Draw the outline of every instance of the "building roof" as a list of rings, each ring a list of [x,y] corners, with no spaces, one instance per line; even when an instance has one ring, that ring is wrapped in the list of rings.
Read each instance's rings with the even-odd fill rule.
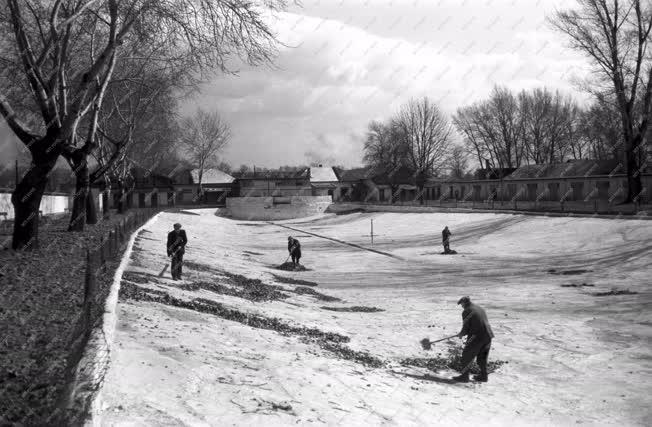
[[[202,176],[202,184],[228,184],[232,183],[235,179],[234,177],[218,169],[211,168],[209,169],[204,169]],[[199,183],[199,169],[194,169],[190,171],[193,183]]]
[[[337,182],[338,179],[332,167],[318,167],[310,167],[310,179],[311,183],[326,182]]]
[[[563,163],[524,165],[518,168],[504,179],[506,180],[519,179],[556,178],[586,176],[594,176],[614,174],[623,174],[625,171],[621,164],[616,160],[595,160],[584,159],[580,160],[573,160]]]
[[[370,177],[371,173],[371,168],[367,167],[360,167],[362,168],[345,169],[335,169],[336,174],[340,182],[341,181],[358,181],[366,179]]]
[[[234,173],[236,179],[263,180],[292,179],[304,179],[309,178],[310,171],[307,167],[294,170],[268,170],[262,171],[260,170]]]

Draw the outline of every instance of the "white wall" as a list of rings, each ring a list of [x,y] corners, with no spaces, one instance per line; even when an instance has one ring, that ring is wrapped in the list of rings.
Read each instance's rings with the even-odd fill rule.
[[[44,215],[56,213],[61,213],[65,212],[69,205],[69,195],[49,195],[45,194],[41,200],[40,209]],[[11,202],[11,193],[2,192],[0,195],[0,212],[7,212],[7,219],[11,219],[14,218],[14,213],[13,206]],[[1,221],[5,217],[0,217]]]
[[[306,217],[323,213],[332,202],[332,196],[291,196],[282,198],[291,202],[288,204],[274,204],[272,197],[238,197],[226,199],[227,214],[234,218],[245,220],[276,220]]]

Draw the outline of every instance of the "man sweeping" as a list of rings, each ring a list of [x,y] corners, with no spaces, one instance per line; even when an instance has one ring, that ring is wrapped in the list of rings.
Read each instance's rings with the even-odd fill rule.
[[[492,339],[494,335],[485,312],[480,306],[473,304],[468,296],[460,298],[457,304],[462,305],[463,309],[462,317],[463,321],[462,329],[458,335],[459,338],[468,336],[462,355],[462,367],[461,374],[452,379],[459,382],[469,382],[469,370],[473,360],[477,358],[477,362],[480,369],[480,374],[474,376],[473,380],[484,382],[488,382],[487,361]]]
[[[168,257],[171,257],[171,273],[174,280],[181,280],[183,257],[185,251],[185,247],[188,241],[186,234],[180,223],[175,223],[173,226],[174,230],[168,233],[167,244],[167,253]]]
[[[450,238],[451,234],[452,234],[447,226],[445,226],[445,227],[442,231],[442,241],[444,248],[444,253],[446,254],[450,253]]]
[[[289,236],[288,239],[288,249],[289,253],[292,258],[292,262],[296,265],[299,264],[299,261],[301,257],[301,247],[299,241],[291,236]]]

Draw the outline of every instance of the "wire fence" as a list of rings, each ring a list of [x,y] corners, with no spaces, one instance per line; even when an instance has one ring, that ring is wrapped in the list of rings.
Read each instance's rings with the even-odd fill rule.
[[[44,216],[41,223],[43,241],[38,251],[23,252],[2,251],[4,267],[0,269],[0,301],[0,317],[2,325],[0,337],[0,354],[5,353],[6,358],[0,356],[0,425],[82,425],[95,395],[102,385],[109,358],[107,343],[99,333],[114,275],[132,233],[161,210],[152,208],[131,210],[123,215],[109,218],[79,233],[66,233],[67,215]],[[9,239],[13,220],[0,222]],[[52,255],[52,251],[60,251],[59,255]]]
[[[477,201],[473,200],[425,199],[423,201],[415,200],[375,201],[339,201],[335,203],[348,204],[373,205],[387,206],[438,207],[444,209],[499,210],[563,213],[594,214],[605,215],[638,215],[643,216],[652,214],[652,204],[634,203],[623,204],[607,200],[569,201],[534,201],[512,200],[498,200],[492,199]]]
[[[65,379],[67,387],[55,411],[57,415],[56,419],[66,425],[83,425],[83,419],[88,413],[94,397],[102,385],[110,357],[105,337],[99,337],[100,342],[91,342],[92,332],[96,329],[101,332],[100,326],[105,310],[105,305],[112,283],[113,272],[117,266],[116,261],[120,260],[131,234],[160,210],[154,209],[139,209],[115,225],[108,235],[102,236],[96,248],[86,248],[86,261],[84,283],[84,298],[82,307],[75,322],[75,327],[71,339],[71,344]]]

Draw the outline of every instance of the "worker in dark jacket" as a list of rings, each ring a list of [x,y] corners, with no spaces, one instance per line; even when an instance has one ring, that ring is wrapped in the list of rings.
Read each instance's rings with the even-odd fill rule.
[[[301,257],[301,247],[299,241],[290,236],[288,238],[288,249],[289,253],[292,258],[292,261],[294,265],[299,264],[299,260]]]
[[[185,251],[185,247],[188,241],[185,231],[179,223],[174,223],[174,230],[168,233],[167,244],[167,253],[168,257],[171,257],[171,273],[174,280],[181,280],[183,257]]]
[[[477,362],[480,369],[480,374],[473,376],[475,380],[485,382],[488,380],[487,361],[492,339],[494,335],[485,312],[481,307],[476,305],[471,302],[470,298],[465,296],[460,299],[457,303],[463,306],[463,311],[462,315],[463,321],[462,329],[458,335],[459,338],[466,336],[468,337],[462,354],[462,367],[461,375],[453,378],[455,381],[464,382],[469,382],[469,370],[473,360],[477,358]]]
[[[442,230],[442,241],[444,248],[444,253],[449,253],[450,251],[450,246],[449,248],[450,240],[451,233],[447,226]]]

